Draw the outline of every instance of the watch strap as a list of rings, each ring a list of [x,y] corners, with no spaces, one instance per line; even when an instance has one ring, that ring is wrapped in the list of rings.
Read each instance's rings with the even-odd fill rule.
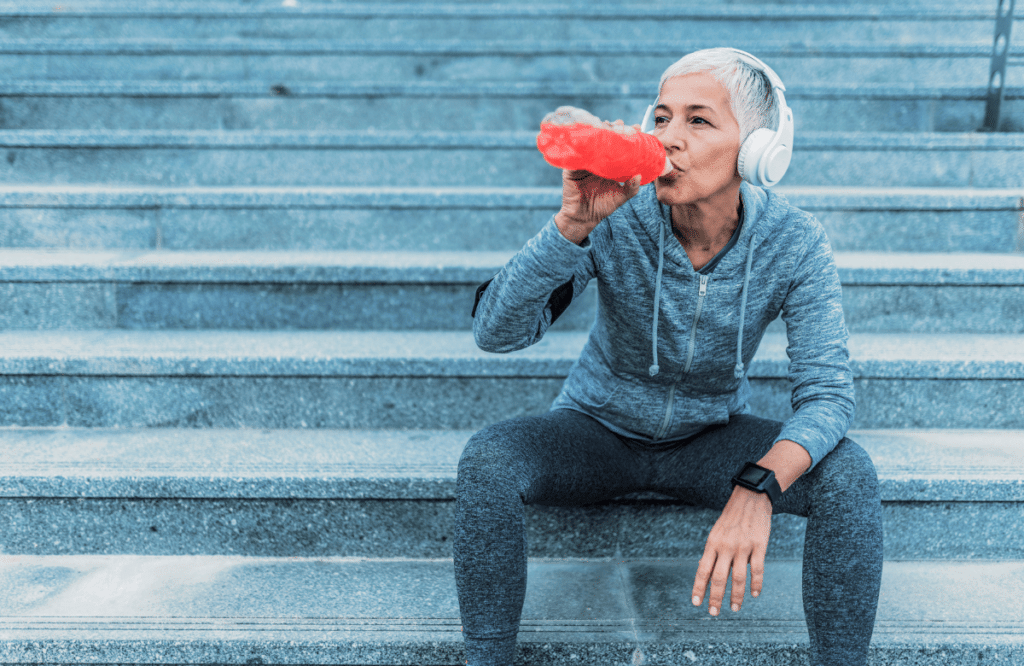
[[[775,477],[773,470],[769,470],[755,463],[749,462],[731,479],[733,486],[740,485],[756,492],[764,493],[768,496],[773,508],[781,497],[782,493],[781,487]],[[761,483],[762,487],[755,486],[739,478],[748,465],[767,471],[769,474],[766,480]]]

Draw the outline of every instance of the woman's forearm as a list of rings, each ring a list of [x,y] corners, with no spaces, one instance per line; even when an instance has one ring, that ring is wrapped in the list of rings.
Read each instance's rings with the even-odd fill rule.
[[[811,456],[803,446],[790,440],[779,440],[756,464],[775,471],[775,476],[783,492],[804,473],[809,469],[812,461]]]

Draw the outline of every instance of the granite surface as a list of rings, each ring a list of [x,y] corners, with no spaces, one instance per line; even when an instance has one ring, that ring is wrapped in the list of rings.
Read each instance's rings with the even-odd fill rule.
[[[0,6],[0,15],[7,17],[46,17],[72,20],[91,17],[127,19],[136,18],[241,18],[255,16],[309,18],[316,20],[332,17],[367,18],[381,17],[390,18],[539,18],[556,17],[585,19],[594,18],[610,19],[691,18],[777,19],[784,18],[849,20],[854,19],[883,20],[918,20],[953,19],[961,21],[970,19],[987,20],[995,18],[995,13],[986,7],[947,5],[917,7],[911,3],[894,6],[874,5],[830,7],[826,6],[730,5],[712,4],[686,8],[670,5],[652,7],[641,3],[624,3],[625,6],[581,4],[571,7],[556,3],[545,5],[498,3],[486,5],[424,3],[420,4],[362,3],[331,4],[325,3],[287,5],[273,4],[237,4],[220,0],[210,3],[186,2],[171,6],[150,0],[134,3],[123,0],[109,0],[100,4],[69,4],[57,14],[48,6]]]
[[[112,180],[143,185],[331,185],[342,182],[358,185],[412,185],[479,186],[489,185],[552,186],[559,182],[560,172],[546,164],[536,148],[507,149],[499,146],[443,149],[426,147],[385,150],[371,146],[332,146],[306,145],[294,148],[282,143],[274,147],[250,143],[246,146],[224,147],[187,146],[97,147],[4,148],[0,143],[0,151],[8,158],[0,161],[0,174],[7,182],[102,183]],[[515,182],[509,182],[509,173],[515,174]]]
[[[64,425],[76,427],[144,427],[367,428],[481,428],[503,418],[547,412],[563,382],[562,378],[510,377],[325,377],[306,376],[204,377],[54,377],[13,378],[5,383],[6,402],[0,406],[0,424],[33,426]],[[955,428],[1024,428],[1019,380],[857,379],[854,383],[859,406],[852,428],[938,427]],[[782,421],[791,417],[790,386],[786,380],[753,378],[751,404],[755,413]]]
[[[19,249],[0,249],[0,261],[5,279],[20,282],[60,282],[121,281],[125,282],[326,283],[410,284],[425,283],[440,286],[462,284],[475,286],[495,275],[512,256],[511,252],[422,252],[397,250],[392,252],[353,251],[305,252],[258,251],[254,252],[147,252],[107,250],[81,251],[39,251]],[[1017,283],[1024,284],[1024,257],[1009,256],[986,259],[996,282],[974,279],[984,284],[1015,284],[1011,276],[1019,267]],[[907,262],[921,261],[914,257],[908,257]]]
[[[73,282],[250,283],[336,283],[468,285],[475,287],[501,270],[517,251],[390,251],[184,251],[42,250],[18,248],[0,248],[0,265],[5,279],[14,282]],[[1024,254],[998,253],[836,252],[835,259],[843,285],[874,286],[1024,286]]]
[[[452,81],[415,79],[397,82],[332,80],[297,81],[282,88],[263,81],[241,80],[104,80],[95,81],[30,79],[0,81],[0,94],[9,99],[20,97],[100,97],[113,100],[119,97],[140,98],[151,96],[163,99],[178,97],[391,97],[551,97],[560,99],[576,96],[599,99],[628,97],[649,102],[650,93],[658,88],[659,75],[643,81],[633,79],[620,82],[600,81],[496,81],[490,80]],[[928,99],[984,101],[987,88],[976,84],[958,85],[942,81],[926,86],[919,82],[861,82],[855,83],[829,82],[814,84],[787,82],[787,101],[805,98],[920,100]],[[743,10],[739,5],[686,6],[685,12]],[[1006,87],[1004,101],[1024,98],[1024,88]],[[935,3],[926,4],[903,3],[914,13],[932,11]],[[584,5],[578,3],[572,11],[585,11],[589,9],[614,10],[614,5]],[[789,11],[783,5],[747,5],[757,11]],[[654,11],[678,11],[677,5],[663,4]],[[850,11],[869,9],[868,5],[861,4],[841,8]],[[633,4],[628,11],[649,11],[649,6]],[[405,3],[401,5],[403,11],[412,11],[418,6]],[[47,5],[42,11],[52,15],[52,7]],[[161,10],[174,10],[172,6],[161,4]],[[386,5],[377,4],[374,11],[382,10]],[[960,10],[973,11],[972,7],[964,5]],[[813,9],[804,5],[798,11]],[[488,11],[485,6],[476,11]],[[459,5],[449,4],[448,9]]]
[[[0,186],[0,247],[32,248],[323,251],[327,250],[448,252],[453,251],[516,252],[546,223],[560,204],[560,190],[554,188],[238,187],[148,187],[12,184]],[[816,215],[825,228],[835,251],[1024,253],[1018,210],[1024,190],[960,188],[893,188],[777,187],[795,205]]]
[[[473,322],[469,308],[476,285],[428,284],[373,284],[265,283],[261,281],[251,284],[225,283],[46,283],[0,284],[0,296],[11,308],[0,313],[0,326],[6,329],[99,329],[110,328],[143,330],[190,329],[297,330],[426,330],[471,331]],[[983,286],[869,286],[847,285],[844,289],[845,322],[852,333],[1024,333],[1024,288]],[[590,331],[597,309],[597,284],[590,284],[573,302],[573,306],[549,330],[553,331]],[[781,317],[770,324],[767,332],[786,334]]]
[[[153,428],[84,429],[64,428],[0,428],[0,496],[7,498],[129,498],[454,499],[458,460],[474,430],[197,429]],[[871,457],[878,473],[883,501],[958,501],[971,502],[1024,501],[1024,478],[1018,469],[1024,430],[892,429],[888,430],[853,430],[848,433]]]
[[[291,81],[340,79],[396,82],[417,78],[451,80],[490,78],[494,80],[655,81],[673,57],[664,56],[720,45],[715,41],[582,41],[508,42],[453,40],[426,41],[356,40],[52,40],[9,40],[0,45],[0,55],[8,65],[8,77],[23,79],[225,79]],[[800,81],[804,83],[917,82],[922,85],[974,85],[986,79],[992,49],[988,40],[983,43],[946,45],[922,43],[901,45],[757,43],[757,55],[768,61],[784,81]],[[1006,83],[1016,88],[1024,84],[1024,72],[1010,67]]]
[[[400,148],[491,148],[536,150],[536,131],[504,130],[477,132],[439,130],[411,135],[397,130],[361,131],[357,130],[313,131],[292,130],[252,131],[151,129],[147,130],[0,130],[0,147],[7,148],[199,148],[356,148],[371,147],[379,149]],[[920,133],[886,132],[822,131],[801,133],[801,149],[805,151],[833,150],[857,150],[894,152],[898,149],[910,151],[1014,151],[1024,147],[1024,136],[1018,133],[938,132]],[[1002,186],[1015,189],[1021,187],[1017,181]],[[899,183],[889,182],[879,186],[895,187]],[[868,183],[853,184],[862,187]]]
[[[389,558],[452,557],[456,501],[444,498],[400,499],[261,498],[38,497],[0,499],[5,518],[0,546],[6,554],[138,554],[150,555],[227,554],[270,556],[339,556]],[[700,557],[721,510],[701,508],[655,493],[637,493],[583,507],[526,506],[524,515],[528,554],[532,557]],[[884,554],[887,559],[949,560],[991,560],[1024,559],[1024,540],[1018,528],[1024,516],[1018,477],[979,481],[967,495],[993,496],[994,501],[962,501],[923,482],[902,484],[906,490],[928,488],[941,498],[883,499]],[[774,516],[768,559],[799,558],[803,556],[807,518],[781,513]],[[198,492],[213,485],[198,480],[189,487]]]
[[[283,7],[290,9],[304,6],[297,3],[293,7],[290,3],[284,6],[276,0],[257,0],[251,3],[247,0],[240,2],[236,0],[217,0],[209,4],[214,8],[239,4],[247,6],[252,5],[258,6]],[[955,8],[965,6],[969,4],[963,0],[936,0],[927,4],[920,0],[907,0],[907,2],[901,3],[900,7],[909,7],[922,6]],[[125,0],[114,0],[108,4],[116,9],[125,5],[135,8],[140,8],[144,10],[158,10],[166,6],[157,0],[143,0],[136,5],[129,3]],[[48,8],[46,0],[26,0],[13,6],[18,9],[25,7],[39,7]],[[187,0],[181,4],[183,12],[188,8],[200,3],[191,0]],[[827,6],[843,6],[836,0],[824,0],[819,4]],[[558,0],[550,4],[565,5],[573,5],[566,0]],[[86,1],[86,5],[92,4]]]
[[[196,376],[441,377],[481,377],[564,378],[588,338],[585,332],[550,332],[534,345],[508,354],[493,354],[477,348],[470,331],[144,331],[89,331],[0,331],[0,370],[6,374],[114,375],[147,377],[170,376]],[[851,370],[857,379],[915,379],[1018,380],[1024,377],[1024,349],[1020,335],[994,334],[861,333],[850,336]],[[752,378],[786,378],[788,369],[786,335],[766,334],[747,375]]]
[[[992,13],[955,0],[917,6],[777,5],[423,4],[129,3],[64,7],[28,0],[0,9],[3,113],[0,246],[135,248],[140,252],[13,261],[0,257],[5,279],[40,280],[36,285],[4,285],[0,327],[245,326],[442,327],[454,305],[535,233],[558,204],[557,180],[532,151],[536,119],[553,104],[574,103],[629,122],[639,118],[669,54],[744,39],[790,83],[801,149],[787,180],[795,204],[818,214],[839,250],[1000,253],[983,255],[842,257],[858,396],[856,427],[930,427],[920,431],[855,431],[881,473],[887,561],[871,664],[1024,664],[1022,506],[1022,293],[1018,204],[1024,134],[976,135],[990,50]],[[464,661],[452,569],[455,463],[470,433],[503,417],[546,411],[583,340],[595,293],[576,305],[539,346],[505,357],[481,353],[468,339],[391,330],[322,335],[218,331],[193,337],[117,331],[0,333],[0,473],[0,663],[456,664]],[[641,494],[585,508],[526,507],[531,578],[517,664],[787,664],[809,661],[800,592],[805,518],[776,516],[764,598],[746,601],[743,613],[712,619],[683,601],[716,513]],[[782,420],[790,413],[784,336],[767,337],[752,371],[755,410]],[[158,255],[149,248],[429,250],[434,256]],[[1018,132],[1024,68],[1012,69],[1004,129]],[[974,330],[1013,335],[871,335],[900,328],[927,333]],[[483,249],[494,256],[450,257],[438,252]],[[437,317],[395,316],[417,303]],[[699,40],[678,42],[697,20]]]
[[[260,84],[225,86],[223,96],[185,81],[181,88],[157,87],[161,82],[140,81],[140,92],[109,86],[112,97],[101,97],[91,88],[84,92],[72,85],[63,96],[56,85],[51,89],[16,89],[4,98],[5,128],[20,130],[47,129],[134,129],[317,130],[386,129],[398,126],[419,132],[454,128],[478,132],[496,128],[534,130],[545,113],[566,104],[588,109],[600,117],[639,123],[657,83],[650,83],[643,92],[622,93],[630,86],[607,84],[593,95],[566,92],[541,94],[516,82],[508,82],[503,89],[482,89],[478,84],[452,90],[437,85],[435,97],[430,97],[431,89],[393,84],[394,92],[380,86],[359,98],[357,91],[367,87],[354,82],[350,88],[307,85]],[[787,90],[787,102],[794,111],[797,137],[806,131],[829,131],[839,128],[851,131],[954,132],[971,131],[983,123],[985,91],[962,88],[947,90],[939,86],[922,90],[898,85],[853,99],[848,89],[821,85],[821,89]],[[1007,132],[1021,132],[1022,89],[1012,87],[1003,102],[1000,129]]]
[[[227,554],[280,556],[425,557],[452,557],[454,501],[411,500],[271,498],[232,499],[186,498],[45,498],[0,500],[6,527],[0,541],[4,554],[139,554],[150,555]],[[551,546],[547,536],[539,537],[538,548],[542,551],[603,552],[611,552],[599,546],[614,541],[614,534],[602,532],[567,549],[558,537]],[[558,522],[561,528],[572,521],[568,515]],[[963,545],[958,542],[947,550],[958,552]],[[536,532],[542,536],[547,530],[541,525]]]
[[[959,379],[881,379],[866,378],[853,380],[858,406],[851,428],[1024,428],[1024,421],[1019,398],[1021,388],[1018,380],[1000,380],[978,381]],[[753,393],[750,404],[755,413],[783,421],[791,416],[791,387],[786,380],[765,379],[752,381]]]
[[[4,426],[25,426],[58,425],[66,422],[66,416],[63,389],[65,381],[61,377],[51,376],[21,376],[1,375],[0,380],[0,422]]]
[[[399,663],[448,664],[463,663],[462,628],[450,559],[406,562],[364,562],[339,559],[204,557],[80,557],[11,557],[0,570],[4,587],[23,594],[6,594],[0,655],[5,663],[172,663],[389,664]],[[726,664],[759,663],[783,666],[808,658],[807,628],[802,608],[800,562],[780,561],[766,567],[763,595],[746,599],[740,612],[713,617],[686,602],[697,562],[651,560],[581,561],[530,561],[515,663],[655,665],[704,662]],[[957,664],[968,658],[980,664],[1010,663],[1024,656],[1017,610],[1024,579],[1019,562],[989,563],[886,562],[872,640],[871,663]],[[1007,595],[1002,604],[984,603],[995,594]],[[927,603],[938,596],[947,603]]]
[[[905,332],[928,333],[994,333],[1017,334],[1024,333],[1024,289],[997,287],[850,286],[843,289],[843,305],[846,325],[849,331],[856,333],[890,333]],[[785,330],[780,324],[778,330]]]
[[[421,40],[381,40],[370,38],[359,40],[260,38],[252,39],[227,38],[221,39],[184,38],[174,40],[155,38],[127,39],[107,38],[49,39],[45,38],[14,40],[4,43],[0,53],[83,55],[200,55],[341,54],[350,53],[419,54],[538,55],[561,54],[635,56],[670,53],[684,53],[706,47],[703,35],[681,43],[678,39],[628,40],[621,37],[617,39],[597,39],[525,40],[508,39],[492,43],[482,40],[453,39]],[[780,59],[807,57],[866,56],[894,58],[924,56],[937,60],[946,57],[991,57],[990,40],[941,42],[925,40],[903,43],[843,41],[822,44],[788,43],[778,39],[766,39],[757,44],[758,55]],[[1011,42],[1010,58],[1024,53],[1024,47]],[[786,75],[773,66],[784,80]],[[832,83],[845,82],[835,78]],[[947,85],[957,82],[947,79]]]
[[[0,300],[5,306],[0,312],[0,327],[9,329],[64,328],[76,329],[83,328],[105,328],[117,325],[117,294],[109,285],[58,283],[24,283],[0,282]]]
[[[560,204],[561,188],[544,187],[346,186],[268,186],[192,187],[134,186],[123,184],[90,185],[23,183],[5,183],[0,188],[0,208],[218,209],[259,208],[284,209],[298,208],[349,209],[432,209],[437,208],[484,209],[541,209],[550,211]],[[795,206],[812,211],[869,211],[877,214],[896,211],[933,212],[1020,211],[1024,187],[986,188],[958,187],[830,186],[799,186],[781,184],[773,188]]]
[[[366,430],[98,429],[36,428],[0,430],[0,506],[6,518],[0,549],[9,554],[137,553],[149,554],[341,555],[367,557],[451,557],[457,461],[473,430]],[[1024,518],[1024,481],[1019,472],[1022,430],[855,430],[848,434],[869,453],[878,472],[886,534],[885,551],[887,559],[1024,559],[1024,544],[1016,527]],[[717,512],[691,506],[660,492],[639,491],[583,507],[526,506],[530,557],[699,557]],[[802,516],[775,515],[770,559],[802,557],[806,521]]]
[[[243,428],[480,428],[499,419],[547,411],[563,382],[561,378],[459,377],[323,377],[301,376],[266,377],[69,377],[57,387],[61,391],[53,409],[63,416],[64,421],[39,421],[38,425],[64,424],[74,427],[166,427],[194,428],[220,427]],[[23,423],[37,414],[16,412],[18,402],[0,405],[0,424]],[[953,408],[947,415],[965,428],[975,425],[979,417],[974,411],[964,415],[962,408]],[[1004,392],[1013,386],[987,382],[988,391]],[[1024,423],[1012,404],[1004,419]],[[14,398],[29,402],[20,392]],[[29,390],[34,390],[33,382],[25,382]]]
[[[0,424],[9,425],[109,427],[432,428],[479,428],[504,418],[547,411],[585,340],[585,333],[550,332],[538,344],[510,355],[490,354],[477,349],[469,332],[325,331],[10,331],[0,334],[6,401],[0,405]],[[1023,428],[1024,420],[1019,383],[1024,366],[1019,335],[945,334],[861,334],[851,336],[850,346],[858,403],[853,428],[933,427]],[[750,372],[754,412],[783,421],[791,415],[785,335],[766,335]]]
[[[665,40],[695,31],[702,38],[734,43],[768,41],[810,44],[867,41],[898,43],[930,41],[975,42],[991,38],[994,15],[991,11],[963,8],[938,8],[917,13],[902,7],[833,8],[742,5],[708,5],[693,11],[648,6],[580,5],[576,7],[528,4],[480,5],[476,3],[448,5],[422,3],[411,8],[353,4],[296,3],[296,7],[238,6],[179,7],[175,10],[105,6],[88,11],[61,11],[59,22],[24,9],[4,12],[3,36],[7,38],[146,38],[279,38],[283,33],[292,38],[349,40],[372,39],[451,39],[469,35],[478,40],[526,39],[552,41],[567,36],[576,40],[614,40],[629,36]]]
[[[0,173],[6,182],[98,183],[113,180],[141,185],[334,185],[341,181],[350,185],[477,186],[556,186],[561,173],[546,163],[535,148],[536,132],[416,132],[411,140],[406,133],[359,131],[244,131],[126,130],[0,131],[0,147],[8,158],[0,162]],[[817,139],[806,131],[785,179],[789,185],[834,186],[1009,187],[1019,185],[1013,175],[1024,170],[1024,134],[988,134],[824,133]],[[886,153],[884,163],[879,160],[880,150]]]

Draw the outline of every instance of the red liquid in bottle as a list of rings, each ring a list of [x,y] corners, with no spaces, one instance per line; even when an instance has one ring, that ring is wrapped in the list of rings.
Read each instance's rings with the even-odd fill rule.
[[[601,177],[618,182],[626,182],[637,174],[641,174],[641,186],[651,182],[666,172],[666,154],[663,144],[654,136],[642,133],[622,134],[606,128],[579,122],[561,125],[543,122],[536,142],[546,161],[554,167],[576,170],[585,170]]]

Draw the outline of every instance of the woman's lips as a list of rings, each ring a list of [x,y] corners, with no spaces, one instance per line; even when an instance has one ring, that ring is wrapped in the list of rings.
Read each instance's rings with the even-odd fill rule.
[[[666,156],[665,168],[662,173],[661,178],[666,178],[670,179],[678,176],[684,172],[684,170],[674,163]]]
[[[662,171],[660,175],[663,176],[667,175],[672,172],[675,166],[666,155],[664,166]]]

